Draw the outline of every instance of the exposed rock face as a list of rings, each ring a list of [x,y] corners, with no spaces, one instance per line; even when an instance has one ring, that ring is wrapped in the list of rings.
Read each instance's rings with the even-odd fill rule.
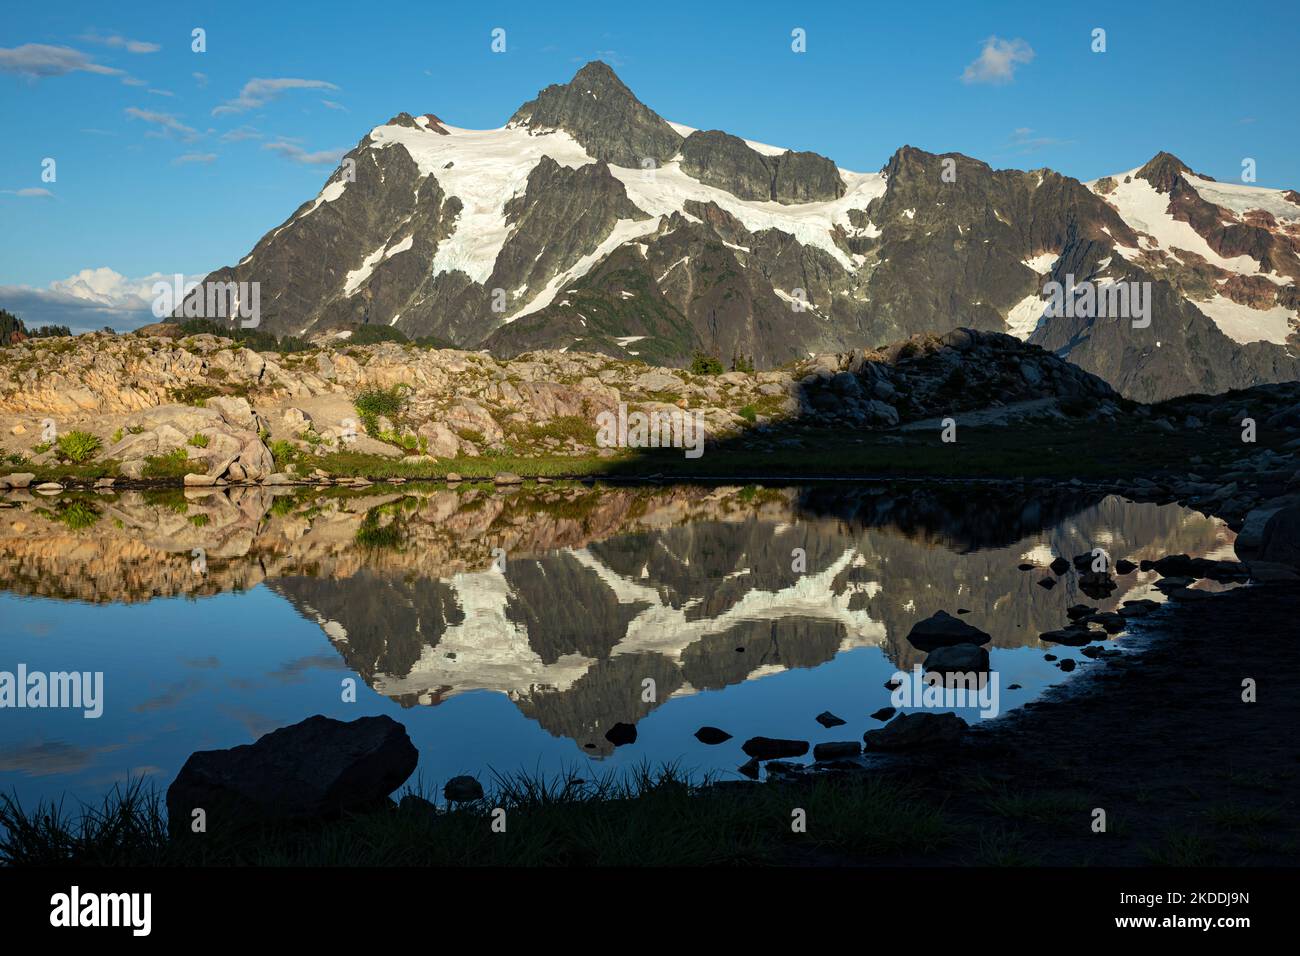
[[[702,182],[715,186],[743,199],[795,204],[836,199],[845,194],[846,188],[833,162],[814,153],[788,151],[777,156],[768,156],[758,152],[738,137],[717,130],[692,132],[682,143],[682,169]]]
[[[345,723],[318,715],[260,737],[255,743],[226,750],[196,752],[192,754],[168,789],[166,800],[170,827],[174,833],[189,833],[197,810],[205,812],[207,832],[278,821],[314,818],[351,809],[370,808],[398,788],[415,769],[419,755],[402,726],[386,716],[368,717]]]
[[[680,148],[682,137],[659,116],[639,101],[607,65],[600,61],[593,61],[582,68],[568,84],[547,86],[536,99],[523,104],[509,122],[535,130],[562,129],[570,133],[593,158],[621,166],[638,169],[649,159],[659,166],[672,158]]]
[[[841,171],[825,156],[752,145],[720,130],[681,133],[636,98],[604,63],[583,66],[569,83],[547,87],[498,131],[449,129],[432,114],[399,114],[364,138],[317,196],[266,237],[237,265],[213,272],[210,281],[258,281],[262,288],[262,329],[297,336],[370,323],[508,357],[539,349],[595,351],[621,358],[684,366],[698,352],[750,358],[762,370],[817,352],[843,352],[958,327],[1007,332],[1036,342],[1105,379],[1125,396],[1146,401],[1292,379],[1300,375],[1294,340],[1300,325],[1300,207],[1277,190],[1214,183],[1165,153],[1136,170],[1087,185],[1048,170],[999,170],[957,153],[938,155],[904,146],[878,174]],[[1143,329],[1109,317],[1045,316],[1045,283],[1069,276],[1082,283],[1152,282],[1152,323]],[[1151,223],[1151,195],[1168,209]]]

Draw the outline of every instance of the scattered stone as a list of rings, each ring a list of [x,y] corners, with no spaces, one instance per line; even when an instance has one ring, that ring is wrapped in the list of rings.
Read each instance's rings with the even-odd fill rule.
[[[48,495],[54,495],[59,493],[64,490],[64,486],[57,482],[44,482],[35,486],[33,490],[39,494]]]
[[[1115,562],[1114,569],[1116,573],[1122,576],[1130,574],[1137,570],[1138,565],[1127,559],[1121,559]]]
[[[844,742],[828,742],[816,744],[813,749],[814,760],[819,761],[834,760],[857,756],[861,753],[862,745],[855,741],[846,741]]]
[[[1063,557],[1058,557],[1053,560],[1049,566],[1050,570],[1059,577],[1064,574],[1070,569],[1071,565],[1069,561]]]
[[[29,488],[35,477],[34,473],[14,473],[6,476],[0,477],[0,490],[9,489],[24,489]]]
[[[816,721],[824,727],[828,729],[835,726],[843,725],[847,722],[827,710],[816,717]]]
[[[757,780],[759,776],[761,765],[758,758],[753,758],[738,768],[739,772],[746,777],[750,779]]]
[[[754,759],[765,760],[804,756],[809,751],[809,744],[805,741],[771,738],[759,736],[748,739],[742,746],[743,752]]]
[[[446,476],[446,481],[449,483],[458,483],[462,481],[462,476],[456,472],[448,472]]]
[[[895,715],[896,709],[892,706],[886,706],[869,715],[874,719],[882,721],[887,721]]]
[[[613,725],[605,734],[605,739],[616,747],[622,746],[634,743],[637,738],[637,730],[634,724],[619,722]]]
[[[1088,617],[1098,610],[1095,607],[1082,604],[1076,604],[1067,609],[1066,613],[1070,620],[1075,621]]]
[[[498,486],[511,486],[523,484],[523,480],[519,475],[509,472],[501,472],[494,475],[493,483]]]
[[[1076,662],[1072,659],[1067,658],[1059,661],[1057,666],[1064,672],[1069,672],[1074,670],[1076,666]]]
[[[1036,565],[1029,563],[1021,563],[1017,566],[1019,571],[1028,571],[1036,569]]]
[[[451,778],[445,785],[443,791],[444,797],[451,802],[470,802],[483,799],[485,790],[477,779],[469,775],[461,775]]]
[[[987,643],[991,639],[990,635],[942,611],[938,611],[933,616],[916,624],[911,630],[908,636],[909,642],[919,650],[930,651],[943,647],[961,644],[980,645]]]
[[[1050,590],[1056,586],[1056,579],[1049,577],[1038,580],[1037,584],[1045,589]]]
[[[183,481],[183,485],[187,487],[213,487],[216,483],[216,477],[211,475],[190,473],[184,476]]]
[[[711,726],[703,726],[696,731],[694,735],[701,743],[712,746],[720,744],[728,740],[732,739],[732,735],[718,728]]]
[[[952,712],[938,714],[927,712],[916,712],[908,714],[900,714],[882,728],[868,731],[863,735],[867,750],[896,751],[946,746],[957,743],[968,728],[965,721]]]

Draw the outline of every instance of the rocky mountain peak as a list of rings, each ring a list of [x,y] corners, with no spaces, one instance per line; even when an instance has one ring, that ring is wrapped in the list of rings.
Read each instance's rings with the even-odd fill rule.
[[[526,127],[531,130],[562,129],[569,133],[594,158],[622,167],[642,168],[649,160],[661,165],[677,153],[683,138],[659,115],[639,101],[608,65],[600,61],[592,61],[580,69],[569,83],[548,86],[533,100],[521,106],[511,118],[509,125]]]
[[[1183,174],[1195,175],[1203,179],[1212,180],[1212,178],[1195,173],[1177,157],[1165,151],[1160,151],[1135,174],[1137,178],[1146,179],[1159,193],[1167,193],[1172,191]]]

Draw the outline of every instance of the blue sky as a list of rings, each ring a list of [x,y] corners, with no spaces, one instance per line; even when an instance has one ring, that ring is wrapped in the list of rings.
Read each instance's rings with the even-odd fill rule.
[[[0,25],[0,224],[0,303],[34,322],[77,319],[75,305],[94,291],[99,309],[130,311],[133,284],[153,274],[199,274],[237,260],[324,184],[340,154],[396,112],[434,113],[453,126],[494,128],[546,84],[566,81],[585,60],[604,58],[643,101],[670,120],[827,155],[848,169],[878,170],[900,144],[967,153],[999,167],[1050,167],[1083,180],[1135,167],[1163,148],[1216,179],[1238,179],[1243,157],[1256,159],[1259,185],[1300,188],[1296,93],[1300,86],[1300,14],[1292,0],[1233,8],[1201,2],[1171,4],[1091,3],[1068,10],[1041,3],[911,4],[676,3],[449,4],[390,1],[384,3],[10,4]],[[806,30],[807,52],[791,52],[791,30]],[[506,53],[491,52],[491,30],[506,30]],[[194,27],[206,29],[207,52],[190,50]],[[1106,53],[1090,51],[1095,27],[1106,29]],[[41,181],[45,158],[56,160],[56,181]],[[69,284],[83,270],[105,270]]]

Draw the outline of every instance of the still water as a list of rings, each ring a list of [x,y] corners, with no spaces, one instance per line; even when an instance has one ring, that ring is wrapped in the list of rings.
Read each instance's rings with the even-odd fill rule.
[[[881,723],[869,715],[891,703],[886,681],[926,657],[906,641],[912,625],[942,609],[988,632],[1003,713],[1096,665],[1072,648],[1043,644],[1038,635],[1066,624],[1066,607],[1082,602],[1111,611],[1130,598],[1154,597],[1155,573],[1128,574],[1104,601],[1080,595],[1072,573],[1050,590],[1037,585],[1053,557],[1104,548],[1113,560],[1155,558],[1171,553],[1230,557],[1233,534],[1219,521],[1173,505],[1136,504],[1119,498],[894,483],[810,488],[668,486],[632,488],[559,484],[511,489],[406,485],[322,492],[280,489],[61,496],[9,495],[0,511],[0,670],[103,672],[103,714],[93,720],[72,709],[0,709],[0,787],[28,803],[44,797],[95,800],[126,777],[146,777],[164,789],[191,751],[235,746],[316,713],[346,720],[383,712],[404,724],[420,754],[419,778],[428,786],[468,772],[490,783],[492,772],[602,770],[647,762],[736,779],[744,739],[757,735],[820,741],[854,740]],[[604,735],[617,722],[636,725],[637,742],[615,748]],[[692,736],[703,724],[721,727],[734,739],[708,747]],[[1080,662],[1072,675],[1044,659],[1045,651]],[[813,719],[827,709],[847,722],[827,730]]]

